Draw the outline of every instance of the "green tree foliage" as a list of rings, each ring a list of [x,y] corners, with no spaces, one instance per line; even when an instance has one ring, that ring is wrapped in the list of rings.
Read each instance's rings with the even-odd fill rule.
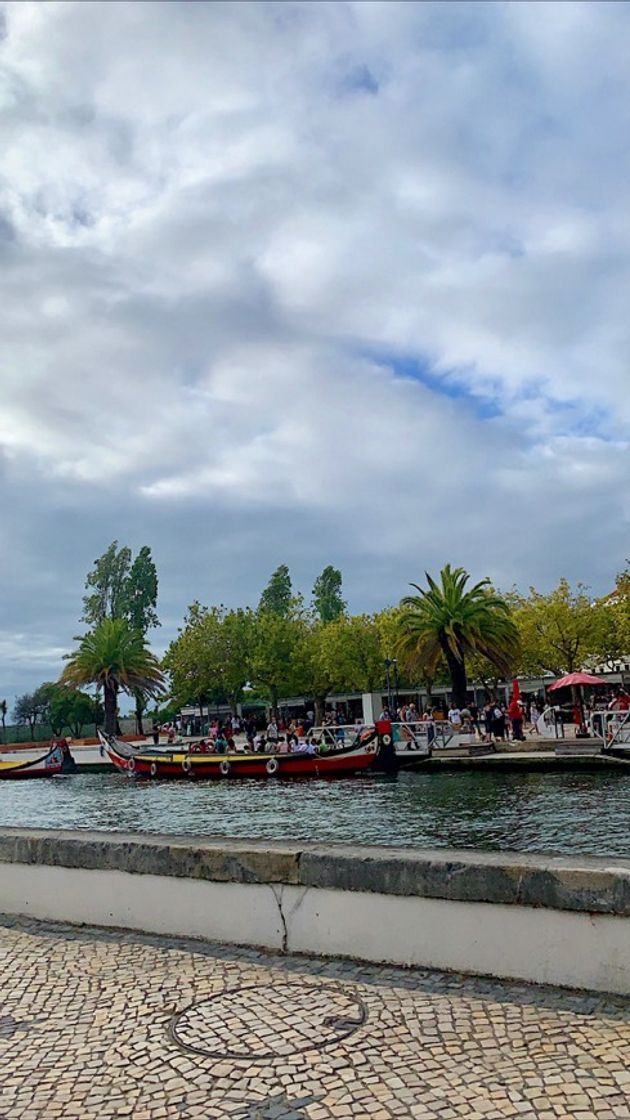
[[[630,647],[630,562],[626,560],[626,568],[616,576],[616,584],[614,592],[604,599],[598,601],[597,606],[600,611],[605,611],[606,622],[605,626],[608,633],[607,654],[599,659],[610,664],[629,655]]]
[[[446,565],[440,573],[439,584],[426,572],[427,589],[411,584],[419,594],[403,598],[398,647],[407,662],[430,674],[436,671],[443,659],[448,668],[454,702],[460,706],[465,705],[467,688],[466,655],[481,654],[497,666],[502,673],[507,673],[518,653],[519,636],[508,603],[493,590],[489,581],[485,579],[467,589],[470,576],[464,569]]]
[[[343,615],[346,608],[346,603],[341,596],[342,584],[342,576],[340,571],[329,564],[316,579],[312,590],[312,608],[322,622],[327,623],[333,621]]]
[[[97,625],[106,619],[122,619],[131,627],[144,635],[149,629],[160,625],[156,611],[158,588],[157,572],[148,546],[143,546],[132,563],[132,551],[127,547],[118,547],[118,541],[113,541],[104,554],[94,562],[93,569],[86,578],[87,593],[83,600],[84,607],[82,620],[93,626]]]
[[[579,584],[573,590],[566,579],[561,579],[557,587],[548,594],[542,594],[532,587],[527,597],[512,592],[513,616],[520,634],[520,653],[518,665],[521,672],[535,675],[549,672],[558,676],[581,669],[591,660],[603,662],[621,655],[620,633],[616,624],[614,606],[593,600],[584,585]]]
[[[158,591],[158,582],[157,571],[148,546],[143,546],[139,551],[132,565],[125,585],[123,599],[123,615],[130,627],[145,635],[148,630],[160,625],[156,610]]]
[[[251,650],[254,626],[254,614],[248,609],[226,610],[223,606],[207,608],[195,601],[189,608],[184,624],[177,637],[170,645],[164,659],[164,665],[170,675],[173,696],[182,704],[194,702],[202,706],[204,702],[228,700],[233,709],[240,700],[251,671]]]
[[[158,661],[148,647],[144,636],[136,630],[131,629],[125,620],[106,618],[79,641],[79,646],[72,654],[66,655],[67,664],[61,678],[61,684],[77,687],[93,684],[103,688],[105,715],[105,729],[108,734],[114,734],[116,729],[118,691],[124,691],[131,695],[138,689],[150,696],[157,696],[164,690],[164,678]]]
[[[305,625],[300,598],[293,598],[285,615],[268,608],[258,610],[254,619],[251,640],[251,682],[263,690],[270,700],[272,708],[276,711],[279,696],[290,694],[304,683],[304,667],[298,667],[296,657],[303,634]]]
[[[292,584],[288,566],[283,564],[274,571],[266,587],[262,592],[257,612],[268,612],[286,618],[291,614],[293,601]]]
[[[54,735],[59,736],[67,729],[74,738],[80,737],[84,726],[90,724],[97,725],[103,722],[103,706],[93,697],[77,689],[51,682],[45,682],[36,692],[43,702],[42,721],[50,725]]]
[[[334,684],[334,691],[352,691],[371,692],[382,686],[384,677],[384,657],[381,631],[377,616],[364,614],[349,617],[342,615],[326,627],[323,655]]]
[[[322,723],[326,697],[334,690],[335,680],[335,670],[334,657],[330,657],[329,633],[335,624],[324,624],[320,620],[303,618],[296,629],[293,647],[291,654],[291,677],[290,686],[286,691],[299,693],[315,700],[315,723]],[[277,702],[277,694],[274,706]]]
[[[119,548],[116,539],[101,557],[95,561],[93,569],[87,576],[86,585],[88,592],[83,601],[84,605],[83,620],[92,625],[97,625],[106,619],[125,621],[129,627],[142,635],[146,634],[149,629],[160,625],[156,610],[158,590],[157,571],[148,546],[143,546],[132,563],[132,551],[127,547]],[[135,690],[136,725],[139,733],[143,733],[142,716],[148,700],[141,690]]]
[[[131,550],[127,547],[119,548],[116,539],[101,557],[94,561],[93,569],[86,578],[86,594],[83,599],[84,610],[82,616],[82,621],[94,626],[99,624],[106,619],[119,619],[125,617],[127,601],[127,587],[132,559]]]
[[[16,700],[13,712],[13,718],[15,722],[20,725],[28,725],[33,738],[36,726],[42,719],[46,703],[45,698],[38,689],[35,692],[22,694]]]

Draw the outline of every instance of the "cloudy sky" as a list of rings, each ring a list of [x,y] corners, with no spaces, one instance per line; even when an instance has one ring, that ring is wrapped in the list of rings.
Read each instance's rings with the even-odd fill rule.
[[[325,563],[340,565],[351,609],[373,609],[398,600],[408,581],[450,560],[507,585],[550,587],[564,574],[606,591],[629,553],[630,153],[630,7],[618,3],[284,3],[7,3],[0,33],[0,310],[1,323],[0,475],[2,483],[0,694],[9,697],[55,675],[77,631],[85,573],[112,540],[152,547],[160,574],[161,647],[172,636],[189,601],[254,603],[274,566],[289,562],[296,586],[307,591]]]

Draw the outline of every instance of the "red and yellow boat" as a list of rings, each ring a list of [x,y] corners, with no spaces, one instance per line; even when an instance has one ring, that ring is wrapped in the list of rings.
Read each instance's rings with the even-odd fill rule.
[[[18,757],[14,759],[0,758],[0,780],[7,779],[28,779],[50,777],[61,772],[64,759],[63,749],[57,744],[53,744],[44,754],[34,759],[26,759]]]
[[[374,765],[379,749],[378,733],[375,729],[358,737],[350,745],[320,752],[318,747],[287,753],[255,753],[250,751],[223,753],[198,753],[194,749],[144,750],[134,751],[113,737],[100,736],[104,752],[115,767],[131,777],[161,779],[273,778],[343,777],[366,771]]]

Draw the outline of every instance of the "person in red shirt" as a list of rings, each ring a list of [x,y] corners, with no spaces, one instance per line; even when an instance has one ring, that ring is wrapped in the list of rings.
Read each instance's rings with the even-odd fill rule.
[[[523,711],[521,702],[512,696],[507,712],[512,728],[512,736],[515,741],[523,741],[525,737],[523,734]]]

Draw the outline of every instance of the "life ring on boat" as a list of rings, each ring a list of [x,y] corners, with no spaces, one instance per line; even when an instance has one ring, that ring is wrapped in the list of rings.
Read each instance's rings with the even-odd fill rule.
[[[275,758],[269,758],[266,764],[266,771],[269,776],[273,776],[277,773],[279,766],[278,760]]]
[[[151,765],[150,769],[150,773],[151,777],[156,777],[157,773],[157,766],[156,762],[152,762]]]
[[[128,771],[132,773],[135,771],[136,767],[134,758],[130,758],[128,761],[127,766]]]
[[[220,774],[224,777],[230,776],[231,769],[231,765],[228,759],[223,758],[219,765]]]
[[[191,763],[189,758],[185,757],[182,761],[181,766],[182,764],[182,769],[184,773],[189,774],[191,770]]]
[[[392,737],[388,733],[383,735],[381,740],[383,745],[385,746],[389,746],[392,742]]]

